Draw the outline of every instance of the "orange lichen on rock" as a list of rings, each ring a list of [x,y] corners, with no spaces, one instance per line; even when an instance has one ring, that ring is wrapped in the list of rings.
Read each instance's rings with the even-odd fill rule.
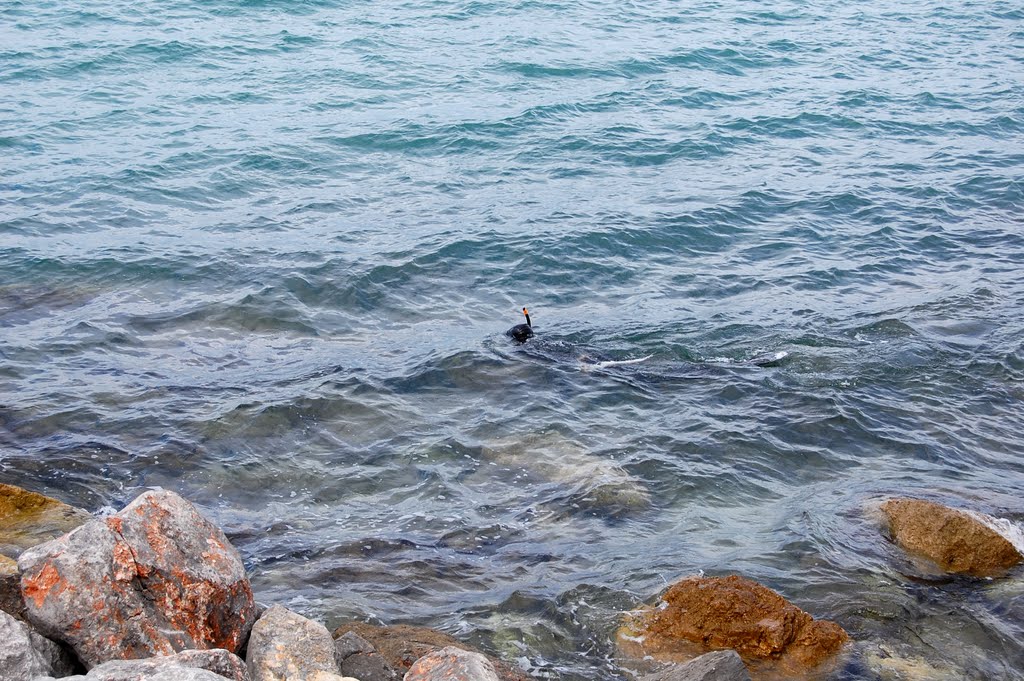
[[[148,491],[115,516],[94,520],[55,541],[25,551],[18,562],[23,574],[21,586],[29,607],[27,614],[42,632],[69,643],[88,668],[111,659],[128,659],[165,655],[185,649],[225,648],[233,652],[239,650],[256,618],[256,608],[242,562],[223,534],[184,499],[167,491]],[[212,562],[204,560],[211,543],[224,547],[224,559]]]
[[[56,591],[62,591],[66,586],[61,578],[59,571],[51,564],[45,564],[37,574],[23,574],[21,582],[22,594],[26,600],[31,599],[37,608],[42,606],[45,601],[57,585],[61,585]]]
[[[880,507],[887,520],[889,532],[896,543],[906,550],[926,557],[947,572],[968,574],[975,576],[990,576],[1002,573],[1020,562],[1024,558],[1010,541],[969,513],[924,500],[903,498],[887,500]]]
[[[787,663],[811,668],[836,654],[849,637],[836,623],[815,619],[773,591],[751,580],[734,575],[725,578],[693,577],[679,581],[665,592],[658,606],[631,613],[619,633],[620,648],[631,655],[677,660],[676,655],[683,651],[693,654],[712,649],[734,649],[746,658],[777,660],[784,658]]]

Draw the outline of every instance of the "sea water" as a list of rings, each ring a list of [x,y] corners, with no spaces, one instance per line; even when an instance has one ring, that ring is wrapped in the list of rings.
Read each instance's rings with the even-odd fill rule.
[[[884,539],[873,508],[890,496],[918,496],[985,513],[1017,526],[1022,522],[1024,358],[1024,10],[1008,1],[739,2],[228,0],[2,1],[0,18],[0,478],[88,508],[119,507],[150,486],[178,490],[227,531],[249,567],[258,597],[334,625],[348,618],[439,627],[520,665],[540,678],[619,679],[612,637],[620,615],[689,573],[742,574],[772,587],[810,613],[839,622],[857,643],[832,678],[1024,679],[1024,583],[1019,572],[986,582],[929,575]],[[537,337],[520,347],[502,334],[529,308]]]

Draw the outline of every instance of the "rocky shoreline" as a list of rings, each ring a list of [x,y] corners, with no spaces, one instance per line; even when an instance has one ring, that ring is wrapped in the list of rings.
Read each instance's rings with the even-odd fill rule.
[[[58,678],[94,681],[221,681],[398,681],[527,681],[526,672],[436,630],[401,625],[380,627],[354,621],[329,632],[325,626],[278,605],[259,606],[239,555],[221,530],[206,519],[193,504],[169,490],[147,490],[119,512],[99,517],[22,488],[0,484],[0,678],[9,681],[47,681]],[[652,605],[624,615],[615,643],[622,659],[642,662],[622,675],[649,681],[735,681],[820,678],[836,667],[850,638],[838,624],[814,618],[775,592],[742,576],[700,577],[684,577],[655,598]],[[995,519],[917,499],[891,499],[879,506],[889,538],[914,557],[948,573],[997,578],[1022,561],[1021,551],[997,530]]]

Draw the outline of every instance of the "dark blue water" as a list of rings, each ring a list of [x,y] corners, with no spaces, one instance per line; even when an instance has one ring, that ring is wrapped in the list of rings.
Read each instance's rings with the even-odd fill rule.
[[[835,679],[1024,679],[1024,588],[1020,573],[984,582],[930,579],[882,538],[872,508],[891,495],[917,495],[1023,522],[1024,273],[1024,11],[1014,2],[523,2],[181,1],[118,3],[5,0],[0,9],[0,478],[90,508],[119,507],[149,485],[177,489],[225,527],[247,561],[260,597],[332,623],[348,618],[429,624],[476,642],[544,678],[618,679],[610,637],[620,613],[687,573],[744,574],[775,588],[812,614],[839,621],[856,641]],[[529,305],[538,337],[521,348],[502,336]],[[779,351],[789,356],[765,368],[750,360]]]

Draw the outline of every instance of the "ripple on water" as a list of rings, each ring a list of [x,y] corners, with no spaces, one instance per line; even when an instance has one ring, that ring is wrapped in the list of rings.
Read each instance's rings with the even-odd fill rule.
[[[604,680],[619,676],[610,640],[620,615],[687,573],[742,573],[769,584],[813,614],[839,621],[857,641],[832,678],[1016,679],[1024,665],[1018,576],[982,583],[922,574],[880,535],[870,504],[897,493],[944,500],[1020,524],[1022,375],[1020,180],[1019,8],[1011,3],[799,5],[562,2],[346,3],[335,0],[97,4],[91,1],[0,5],[0,80],[10,93],[2,110],[0,202],[0,477],[90,508],[119,507],[147,486],[173,487],[196,501],[240,546],[261,598],[334,622],[350,618],[435,625],[504,655],[541,677]],[[538,337],[517,347],[501,334],[530,306]],[[752,366],[752,359],[788,352],[771,366]]]

